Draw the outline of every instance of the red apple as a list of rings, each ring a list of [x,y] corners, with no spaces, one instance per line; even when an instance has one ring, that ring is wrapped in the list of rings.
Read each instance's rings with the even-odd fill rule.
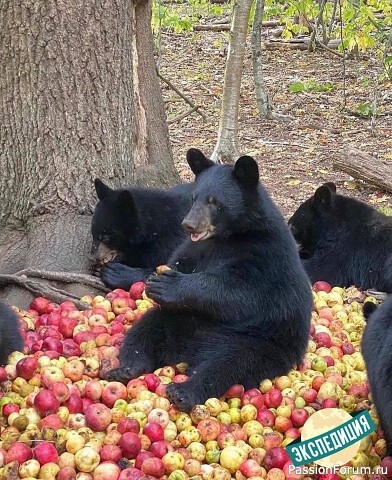
[[[317,348],[323,347],[327,347],[328,348],[332,346],[332,341],[330,335],[327,334],[329,333],[323,332],[318,332],[313,336],[313,340],[316,342]]]
[[[327,293],[328,293],[332,290],[332,286],[328,283],[324,281],[318,281],[314,283],[312,288],[315,292],[324,291]]]
[[[79,346],[73,339],[67,338],[62,343],[63,347],[63,351],[62,355],[65,357],[76,356],[80,356],[81,354],[80,348]]]
[[[240,469],[241,473],[247,478],[252,477],[261,477],[261,467],[258,463],[258,462],[252,459],[247,459],[241,464]]]
[[[38,424],[39,429],[42,430],[42,428],[47,427],[53,428],[54,430],[58,430],[64,428],[64,423],[59,417],[57,414],[51,414],[40,420]]]
[[[289,456],[287,452],[284,448],[280,447],[274,447],[268,450],[264,458],[264,464],[266,469],[269,470],[275,468],[283,469],[286,462],[290,460]]]
[[[354,352],[355,354],[355,349],[352,343],[348,342],[344,342],[341,347],[343,354],[348,355],[352,355]]]
[[[142,294],[145,289],[145,283],[143,282],[136,282],[130,287],[129,294],[131,299],[135,300],[142,299]]]
[[[164,430],[161,424],[154,422],[150,422],[152,423],[147,423],[143,428],[143,434],[144,434],[152,441],[150,442],[155,442],[160,440],[164,440]]]
[[[174,451],[174,447],[168,442],[165,440],[159,440],[161,441],[156,441],[152,443],[149,449],[150,452],[156,457],[161,458],[169,452]]]
[[[63,382],[54,382],[51,387],[51,391],[59,402],[63,403],[69,399],[70,393],[68,386]]]
[[[56,413],[60,405],[59,401],[51,391],[44,389],[37,393],[34,399],[34,405],[41,417],[54,413]]]
[[[112,408],[114,404],[117,400],[122,399],[127,400],[127,388],[122,383],[118,382],[109,382],[103,389],[101,397],[103,403],[110,408]]]
[[[104,445],[99,452],[101,462],[110,461],[118,462],[122,457],[122,452],[120,447],[116,445]]]
[[[102,386],[98,380],[89,380],[85,386],[85,390],[84,393],[86,397],[94,401],[98,401],[101,397],[103,389],[103,387]]]
[[[64,404],[67,408],[71,414],[77,413],[81,413],[83,410],[83,405],[82,398],[77,394],[71,394],[68,399]]]
[[[9,463],[13,461],[17,461],[20,464],[33,458],[33,454],[32,449],[27,445],[21,442],[16,442],[11,445],[5,453],[5,464]]]
[[[141,441],[138,435],[133,432],[125,432],[121,437],[118,443],[122,451],[123,456],[128,459],[132,459],[136,458],[139,453],[141,449]]]
[[[135,419],[129,418],[130,417],[125,417],[121,419],[120,420],[117,425],[117,430],[122,434],[126,432],[132,432],[138,434],[139,434],[140,430],[140,426],[139,422]]]
[[[46,299],[42,297],[36,297],[30,304],[30,309],[33,309],[41,315],[45,313],[46,313],[48,307],[50,302]]]
[[[110,409],[105,405],[101,403],[96,403],[88,406],[86,409],[85,415],[86,425],[90,428],[95,431],[105,431],[110,424],[112,419],[112,415]]]
[[[17,405],[11,402],[3,405],[2,410],[2,414],[6,417],[8,417],[11,413],[15,413],[20,411],[20,407]]]
[[[140,470],[141,466],[145,459],[149,458],[153,458],[155,455],[150,451],[141,451],[137,456],[135,460],[135,468]]]
[[[65,467],[60,468],[59,472],[57,473],[56,480],[76,480],[76,471],[73,467],[69,466],[65,466]]]
[[[272,427],[275,423],[275,416],[271,411],[266,408],[261,408],[257,413],[256,420],[261,423],[264,427]]]
[[[118,480],[137,480],[141,477],[145,476],[145,474],[140,470],[136,468],[127,468],[121,472],[121,473]]]
[[[147,386],[147,388],[154,393],[157,387],[160,383],[160,380],[158,376],[154,374],[151,373],[144,376],[144,381],[146,382]]]
[[[142,472],[146,475],[150,475],[156,478],[160,478],[165,472],[165,468],[163,463],[161,459],[159,458],[146,458],[142,464],[141,468]]]
[[[39,462],[41,466],[45,464],[53,462],[54,463],[58,463],[58,453],[54,444],[50,442],[46,441],[42,441],[37,444],[33,450],[34,458]]]
[[[309,413],[303,408],[295,408],[293,410],[290,418],[292,422],[294,427],[302,427],[305,423],[309,417]]]
[[[337,408],[337,403],[334,399],[328,398],[329,399],[324,399],[322,402],[322,409],[329,408]]]
[[[59,327],[59,331],[63,336],[65,338],[71,338],[73,335],[74,328],[78,325],[78,320],[74,318],[66,317],[60,317],[59,324],[58,329]]]
[[[43,340],[41,348],[44,352],[50,351],[57,352],[61,354],[63,353],[63,347],[62,343],[59,339],[52,336],[48,336]]]
[[[265,405],[269,408],[276,408],[280,406],[282,402],[283,398],[282,394],[279,389],[273,388],[272,388],[264,395]]]
[[[25,357],[18,361],[16,365],[16,370],[18,377],[24,378],[25,380],[29,380],[33,377],[35,373],[38,368],[38,359],[34,357]]]

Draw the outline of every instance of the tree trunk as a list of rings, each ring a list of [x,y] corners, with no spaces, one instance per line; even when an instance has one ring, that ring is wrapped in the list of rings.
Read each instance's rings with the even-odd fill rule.
[[[115,185],[170,185],[179,180],[172,162],[164,109],[153,59],[153,42],[150,25],[151,4],[147,1],[134,2],[125,0],[50,1],[28,2],[21,0],[6,0],[0,4],[0,49],[1,53],[0,76],[0,153],[2,201],[0,205],[0,273],[13,273],[23,268],[85,272],[89,271],[90,224],[92,211],[97,201],[93,191],[93,178],[100,177]]]
[[[224,82],[222,104],[217,144],[211,158],[215,161],[222,163],[235,161],[238,156],[238,113],[241,82],[249,16],[252,3],[253,0],[237,0],[234,5],[233,17],[228,52]]]
[[[265,90],[263,72],[261,46],[261,38],[262,18],[264,11],[264,0],[256,0],[253,20],[251,41],[252,51],[252,57],[253,73],[255,88],[255,95],[259,111],[262,117],[267,118],[271,118],[272,106],[268,95]]]

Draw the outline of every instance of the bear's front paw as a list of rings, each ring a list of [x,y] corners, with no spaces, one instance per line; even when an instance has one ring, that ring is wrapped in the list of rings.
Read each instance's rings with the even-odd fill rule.
[[[110,382],[115,381],[127,384],[129,380],[133,379],[139,376],[142,372],[140,369],[138,369],[131,367],[121,367],[112,370],[108,372],[106,379]]]
[[[192,387],[185,382],[183,383],[172,383],[167,386],[166,392],[171,402],[173,403],[182,411],[189,413],[193,409],[194,405],[203,403],[206,399],[202,398],[201,392],[195,393]]]
[[[146,293],[148,297],[162,305],[170,305],[177,304],[182,302],[183,291],[180,285],[181,279],[183,274],[172,270],[169,270],[162,273],[161,275],[151,276],[148,280],[146,287]]]
[[[126,265],[118,263],[109,263],[105,266],[101,268],[100,273],[101,278],[104,283],[108,286],[112,288],[120,288],[126,290],[128,290],[132,284],[139,280],[133,281],[132,268]]]

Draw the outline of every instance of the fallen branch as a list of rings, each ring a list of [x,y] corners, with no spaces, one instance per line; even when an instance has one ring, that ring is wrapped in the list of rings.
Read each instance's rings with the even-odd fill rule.
[[[215,24],[196,24],[193,26],[193,30],[196,31],[212,31],[216,32],[223,31],[229,31],[231,27],[232,26],[228,23],[219,23]],[[268,21],[264,21],[262,26],[266,28],[271,27],[278,27],[281,23],[277,20],[272,20]]]
[[[90,309],[91,306],[81,302],[77,296],[65,291],[34,280],[30,280],[27,276],[23,275],[19,276],[16,274],[0,274],[0,284],[6,285],[13,284],[24,288],[32,293],[36,296],[41,296],[59,304],[65,301],[72,301],[78,309],[83,310]]]
[[[43,270],[31,269],[25,269],[16,273],[15,275],[20,276],[32,277],[39,278],[67,283],[76,283],[101,290],[106,293],[110,291],[99,278],[91,275],[74,273],[68,272],[55,272]]]
[[[198,107],[196,106],[172,119],[167,121],[167,125],[168,123],[169,125],[177,122],[185,118],[189,115],[196,111]]]
[[[291,142],[283,142],[271,141],[259,140],[259,142],[266,145],[281,146],[286,146],[290,147],[295,146],[299,148],[303,148],[305,149],[309,148],[309,146],[304,144],[299,144]]]
[[[378,188],[392,192],[392,175],[390,165],[387,160],[380,160],[354,148],[350,148],[345,153],[341,155],[341,159],[334,161],[333,166],[334,170],[340,170],[357,179],[361,180]]]
[[[193,26],[193,30],[196,31],[211,31],[215,32],[224,31],[229,31],[231,27],[230,24],[224,23],[222,24],[196,24]]]
[[[182,92],[171,82],[167,79],[157,70],[157,74],[160,79],[165,83],[176,93],[202,117],[204,122],[208,122],[206,115],[201,111],[199,106],[197,106]]]
[[[267,39],[264,43],[264,47],[270,50],[283,49],[287,49],[308,50],[310,43],[310,37],[306,37],[298,39],[297,38],[284,40],[283,39],[271,38]],[[343,58],[343,55],[340,53],[335,51],[341,43],[340,39],[335,39],[329,41],[327,45],[322,44],[318,41],[315,42],[317,46],[337,55]]]

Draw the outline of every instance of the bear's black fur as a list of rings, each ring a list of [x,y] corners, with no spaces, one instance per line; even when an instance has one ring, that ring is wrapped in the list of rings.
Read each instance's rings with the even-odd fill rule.
[[[300,254],[307,272],[312,282],[320,280],[326,281],[335,286],[347,286],[354,285],[363,289],[373,288],[385,292],[392,292],[392,218],[381,213],[370,206],[355,199],[336,194],[336,186],[332,183],[327,183],[318,188],[313,196],[304,202],[297,210],[289,221],[294,236],[300,248]]]
[[[258,165],[253,158],[244,156],[238,159],[235,165],[216,165],[196,149],[188,151],[188,162],[196,176],[192,208],[182,223],[191,236],[175,252],[168,263],[173,270],[150,278],[147,284],[147,295],[159,303],[159,307],[150,310],[128,332],[120,353],[120,368],[110,371],[107,378],[124,382],[164,365],[185,362],[189,365],[187,382],[170,384],[166,390],[172,401],[186,412],[195,404],[202,403],[209,397],[220,397],[232,384],[239,383],[248,388],[257,387],[261,380],[282,375],[301,360],[308,343],[312,300],[309,281],[301,264],[295,243],[282,216],[259,181]]]
[[[362,352],[366,365],[368,379],[373,399],[388,446],[388,451],[387,455],[392,455],[392,377],[391,373],[392,369],[392,296],[389,296],[385,302],[376,310],[374,303],[368,302],[364,303],[364,314],[367,319],[367,324],[364,331],[361,346]]]
[[[16,314],[12,310],[12,309],[0,301],[0,365],[5,365],[9,354],[15,351],[23,351],[24,343],[20,331],[20,323]]]
[[[139,281],[145,281],[155,268],[168,260],[175,249],[186,237],[181,225],[183,218],[189,209],[191,193],[193,188],[191,184],[182,184],[168,190],[135,188],[114,190],[106,186],[101,180],[95,179],[95,185],[99,202],[95,208],[92,224],[93,243],[91,253],[96,264],[106,260],[113,260],[123,265],[112,271],[110,263],[101,269],[101,278],[109,287],[128,289],[132,283]]]

